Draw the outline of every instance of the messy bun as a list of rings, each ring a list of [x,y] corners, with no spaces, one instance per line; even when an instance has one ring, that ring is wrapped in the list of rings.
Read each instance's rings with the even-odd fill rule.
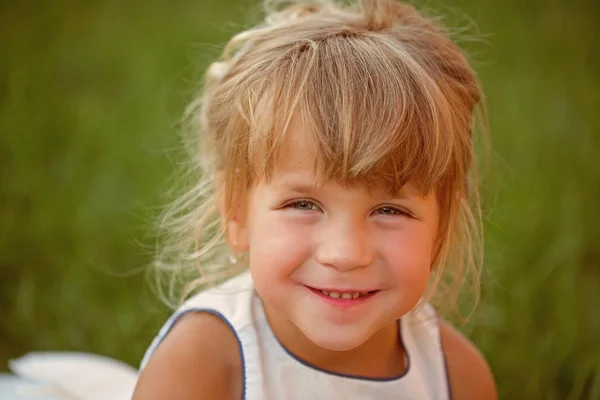
[[[417,21],[421,25],[424,21],[412,6],[391,0],[361,0],[361,11],[367,27],[367,29],[375,31],[387,29],[391,28],[395,24],[416,25]]]

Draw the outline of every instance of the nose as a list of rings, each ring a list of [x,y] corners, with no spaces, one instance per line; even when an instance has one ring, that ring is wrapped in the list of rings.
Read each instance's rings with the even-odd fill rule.
[[[368,227],[363,224],[345,222],[347,223],[328,224],[327,228],[322,230],[316,253],[316,258],[319,263],[323,265],[335,268],[341,271],[349,271],[353,269],[371,265],[374,259],[374,253]]]

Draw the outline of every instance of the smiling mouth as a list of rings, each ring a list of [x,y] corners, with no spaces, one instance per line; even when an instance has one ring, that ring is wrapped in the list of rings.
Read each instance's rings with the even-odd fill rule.
[[[341,292],[335,291],[319,290],[322,294],[331,298],[338,299],[343,299],[348,300],[360,298],[376,292],[377,291],[357,292]]]
[[[348,305],[356,302],[356,303],[361,302],[371,297],[375,294],[379,292],[379,290],[367,291],[360,292],[358,291],[339,291],[319,289],[314,288],[306,286],[309,290],[318,296],[327,301],[331,303],[336,304],[342,305],[344,304]]]

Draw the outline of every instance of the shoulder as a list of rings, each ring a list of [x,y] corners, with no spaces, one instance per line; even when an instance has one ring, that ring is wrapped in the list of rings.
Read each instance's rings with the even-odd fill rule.
[[[236,336],[227,323],[217,316],[204,312],[193,312],[181,317],[154,353],[140,375],[133,398],[158,400],[165,399],[240,399],[242,395],[242,364]]]
[[[440,319],[440,332],[442,345],[445,355],[452,394],[452,398],[456,400],[469,399],[474,399],[493,400],[497,399],[497,393],[494,379],[491,371],[485,359],[476,346],[465,337],[455,328],[445,321]]]

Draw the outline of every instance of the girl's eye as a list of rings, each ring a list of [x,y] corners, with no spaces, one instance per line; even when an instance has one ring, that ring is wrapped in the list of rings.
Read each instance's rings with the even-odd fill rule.
[[[378,209],[376,211],[378,214],[386,216],[394,216],[398,215],[403,216],[412,216],[408,212],[392,207],[386,206]]]
[[[316,211],[320,210],[319,206],[318,206],[313,202],[306,200],[298,200],[300,201],[296,201],[289,204],[288,207],[299,210],[304,211]]]

